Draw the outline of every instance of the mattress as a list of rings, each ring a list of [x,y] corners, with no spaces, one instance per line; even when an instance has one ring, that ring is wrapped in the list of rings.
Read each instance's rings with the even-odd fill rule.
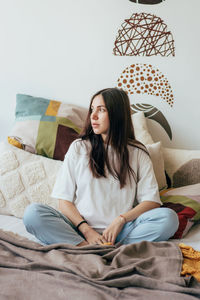
[[[6,231],[10,231],[14,233],[16,233],[20,235],[29,239],[30,240],[37,242],[39,242],[34,236],[27,232],[23,223],[22,219],[14,217],[15,216],[1,215],[0,216],[0,229],[2,229]]]
[[[22,219],[14,217],[15,216],[0,215],[0,229],[2,229],[6,231],[10,231],[14,233],[16,233],[33,241],[38,242],[39,242],[35,237],[27,232],[23,223]],[[183,243],[190,246],[194,248],[195,250],[200,251],[200,224],[197,224],[193,226],[185,237],[179,240],[176,240],[172,239],[171,241]]]

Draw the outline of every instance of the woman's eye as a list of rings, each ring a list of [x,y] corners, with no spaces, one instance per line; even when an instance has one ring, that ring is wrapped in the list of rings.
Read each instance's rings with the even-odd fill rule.
[[[97,114],[99,112],[106,112],[106,109],[103,107],[101,107],[96,110]],[[90,107],[92,108],[90,109],[91,113],[95,112],[95,108]]]

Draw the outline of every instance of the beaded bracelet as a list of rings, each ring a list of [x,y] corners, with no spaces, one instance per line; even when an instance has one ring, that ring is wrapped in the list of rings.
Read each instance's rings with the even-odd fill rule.
[[[81,221],[76,227],[78,231],[79,226],[84,223],[88,223],[86,222],[88,221],[85,220]]]

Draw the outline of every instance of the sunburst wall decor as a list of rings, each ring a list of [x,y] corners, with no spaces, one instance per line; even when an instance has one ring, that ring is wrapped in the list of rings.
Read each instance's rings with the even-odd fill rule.
[[[155,107],[149,104],[142,103],[138,103],[136,104],[132,104],[131,107],[133,113],[136,113],[140,111],[143,111],[145,116],[146,117],[155,121],[161,125],[161,126],[166,132],[169,138],[172,140],[172,133],[171,128],[167,120],[161,111]]]
[[[137,3],[150,5],[154,4],[158,4],[166,0],[129,0],[129,1]]]

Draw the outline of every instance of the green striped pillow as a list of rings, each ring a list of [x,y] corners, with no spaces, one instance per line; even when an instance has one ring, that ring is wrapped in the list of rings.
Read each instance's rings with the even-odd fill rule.
[[[161,200],[163,204],[163,207],[167,207],[173,209],[177,214],[179,218],[179,227],[173,238],[180,238],[184,237],[192,226],[196,222],[200,220],[200,183],[197,184],[185,186],[177,188],[173,188],[161,191],[160,194]]]

